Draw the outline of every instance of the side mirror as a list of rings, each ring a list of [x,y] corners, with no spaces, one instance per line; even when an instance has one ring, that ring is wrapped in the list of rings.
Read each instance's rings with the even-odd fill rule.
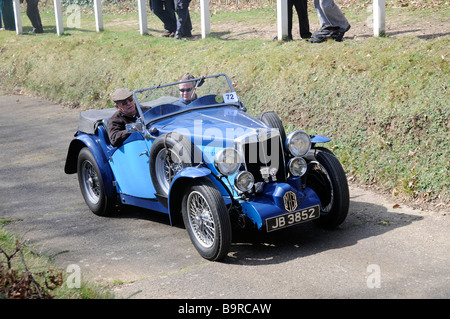
[[[247,108],[244,106],[243,102],[239,101],[239,104],[240,108],[243,112],[247,112]]]

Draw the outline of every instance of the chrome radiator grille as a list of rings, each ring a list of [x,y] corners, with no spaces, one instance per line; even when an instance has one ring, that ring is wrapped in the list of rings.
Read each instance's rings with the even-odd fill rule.
[[[244,154],[244,162],[246,169],[253,174],[255,178],[255,182],[259,182],[264,181],[262,170],[266,170],[267,173],[273,168],[277,169],[276,180],[280,182],[286,182],[286,177],[283,150],[279,133],[277,130],[269,129],[259,130],[254,134],[242,137],[239,142],[242,154]],[[273,181],[273,177],[268,180]]]

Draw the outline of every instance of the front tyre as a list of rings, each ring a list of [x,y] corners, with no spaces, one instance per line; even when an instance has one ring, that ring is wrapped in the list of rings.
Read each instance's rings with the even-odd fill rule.
[[[85,146],[80,152],[78,156],[77,169],[77,174],[81,192],[86,203],[91,211],[96,215],[103,216],[111,215],[114,211],[115,205],[114,198],[106,196],[104,189],[104,183],[102,179],[101,174],[95,159],[90,150]]]
[[[270,127],[278,129],[282,140],[283,145],[285,145],[286,137],[286,135],[284,127],[281,120],[280,119],[276,113],[272,111],[267,111],[259,114],[258,114],[257,118]]]
[[[228,253],[231,243],[232,234],[230,221],[225,203],[219,191],[208,178],[203,178],[194,181],[188,186],[182,200],[182,214],[184,223],[192,243],[202,257],[212,261],[217,261],[223,259]]]
[[[347,217],[349,206],[349,190],[346,175],[338,159],[330,150],[323,148],[315,148],[310,151],[307,157],[311,160],[308,165],[308,170],[306,176],[306,185],[314,190],[318,196],[321,202],[321,214],[320,218],[315,220],[316,225],[326,228],[334,228],[341,224]]]

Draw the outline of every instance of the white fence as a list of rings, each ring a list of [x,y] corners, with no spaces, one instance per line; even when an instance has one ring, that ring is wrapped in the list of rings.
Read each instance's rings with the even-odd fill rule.
[[[373,0],[373,22],[374,36],[381,36],[385,34],[385,0]],[[282,40],[286,39],[288,31],[287,24],[287,0],[277,0],[277,31],[278,40]],[[210,33],[210,17],[209,0],[200,0],[201,20],[201,30],[202,38],[206,38]],[[140,34],[143,35],[148,33],[147,21],[147,4],[148,0],[137,0],[138,4],[138,9],[140,30]],[[53,0],[55,13],[57,34],[61,36],[64,32],[61,4],[61,0]],[[94,10],[96,25],[96,31],[99,32],[103,30],[102,4],[100,0],[94,0]],[[13,4],[17,34],[22,34],[22,25],[19,0],[13,0]]]

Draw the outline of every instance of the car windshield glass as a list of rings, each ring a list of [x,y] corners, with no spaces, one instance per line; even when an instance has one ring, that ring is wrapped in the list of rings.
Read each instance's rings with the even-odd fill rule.
[[[191,109],[196,109],[204,107],[232,105],[239,106],[239,99],[235,92],[230,80],[225,74],[216,75],[198,78],[186,81],[172,83],[135,91],[135,100],[140,113],[146,123],[163,116],[167,116]]]

